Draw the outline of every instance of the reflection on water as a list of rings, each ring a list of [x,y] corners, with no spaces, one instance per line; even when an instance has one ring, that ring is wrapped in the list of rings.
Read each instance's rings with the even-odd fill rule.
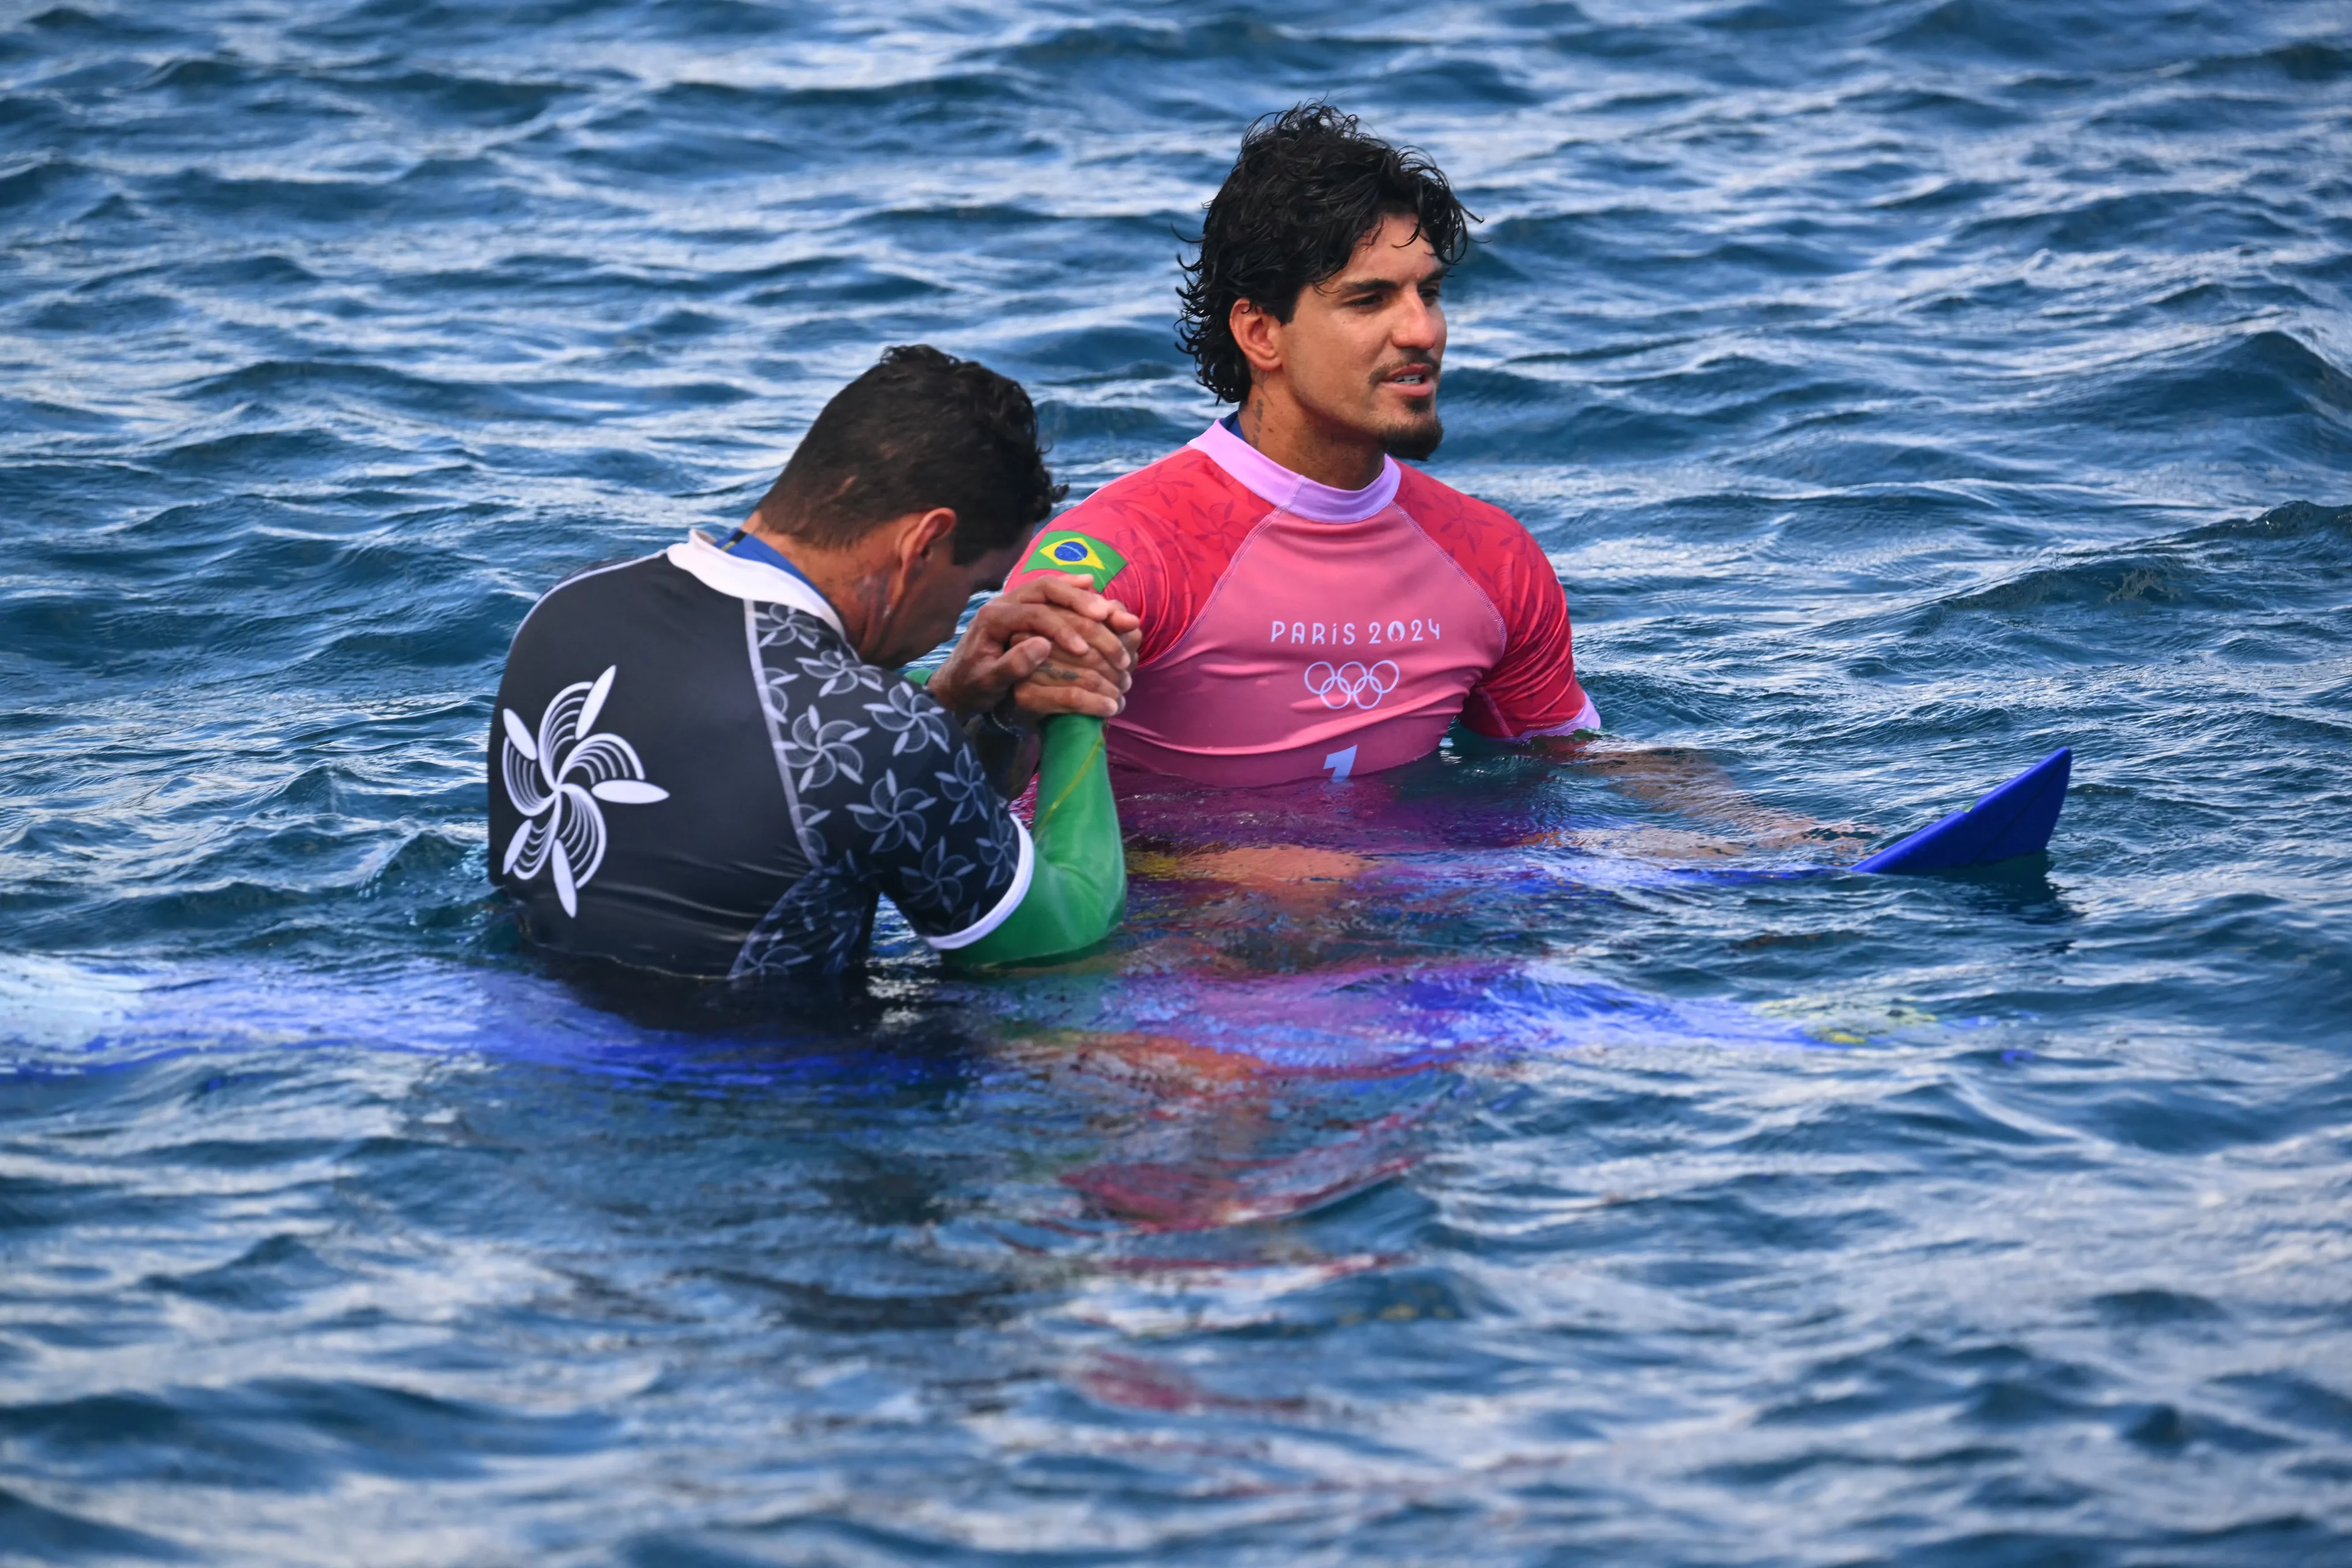
[[[2347,255],[2352,51],[2339,0],[2131,9],[2085,0],[1288,7],[776,5],[750,0],[72,2],[0,11],[0,1559],[238,1563],[2329,1563],[2352,1555],[2346,1068],[2352,426]],[[1433,152],[1486,223],[1453,284],[1442,478],[1522,516],[1560,570],[1607,739],[1542,755],[1465,745],[1393,773],[1228,799],[1131,791],[1133,920],[1100,954],[1031,973],[955,976],[888,921],[872,975],[837,993],[755,993],[569,973],[519,953],[485,893],[481,751],[498,667],[523,607],[565,571],[741,516],[826,395],[890,342],[932,341],[1024,378],[1079,494],[1192,438],[1211,415],[1169,338],[1176,251],[1248,115],[1324,91]],[[2047,862],[1943,879],[1801,876],[1933,819],[2062,743],[2077,783]]]

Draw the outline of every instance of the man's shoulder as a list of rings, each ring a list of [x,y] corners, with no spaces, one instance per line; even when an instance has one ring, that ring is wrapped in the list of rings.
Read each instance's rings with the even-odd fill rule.
[[[1206,455],[1189,446],[1107,484],[1057,519],[1055,526],[1087,531],[1129,529],[1154,534],[1171,521],[1192,521],[1205,515],[1222,515],[1239,508],[1263,513],[1267,507]]]
[[[1524,525],[1505,509],[1463,492],[1411,465],[1401,463],[1397,502],[1426,529],[1476,534],[1491,533],[1531,539]]]
[[[572,571],[540,595],[518,624],[516,637],[520,640],[526,631],[541,634],[551,621],[566,623],[584,616],[592,622],[614,613],[614,605],[641,601],[644,595],[674,574],[661,551],[647,554],[599,561]]]
[[[1549,605],[1558,583],[1557,574],[1542,546],[1527,527],[1505,509],[1466,494],[1409,466],[1400,465],[1402,476],[1397,500],[1427,537],[1476,583],[1509,619],[1538,601],[1528,598],[1530,590],[1544,588],[1541,603]]]
[[[1222,572],[1235,546],[1271,509],[1204,454],[1190,446],[1103,487],[1043,529],[1013,580],[1034,571],[1091,572],[1102,591],[1124,595],[1139,611],[1150,603],[1167,612],[1176,605],[1150,595],[1203,591]],[[1145,631],[1146,658],[1161,647],[1160,637],[1181,632],[1181,616]]]
[[[610,558],[597,561],[570,572],[544,592],[538,602],[543,604],[561,595],[572,595],[592,587],[601,590],[619,589],[625,592],[668,567],[663,552],[657,551],[646,554]]]

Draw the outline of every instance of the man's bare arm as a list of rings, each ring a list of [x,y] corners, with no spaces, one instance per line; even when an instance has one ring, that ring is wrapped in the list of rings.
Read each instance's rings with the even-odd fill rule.
[[[1636,801],[1731,830],[1727,835],[1672,834],[1667,843],[1654,832],[1634,837],[1635,844],[1657,839],[1654,847],[1675,853],[1721,857],[1811,845],[1858,853],[1874,836],[1853,824],[1833,824],[1763,804],[1740,788],[1720,763],[1695,749],[1653,746],[1591,732],[1564,737],[1540,737],[1528,743],[1538,754],[1595,774]]]

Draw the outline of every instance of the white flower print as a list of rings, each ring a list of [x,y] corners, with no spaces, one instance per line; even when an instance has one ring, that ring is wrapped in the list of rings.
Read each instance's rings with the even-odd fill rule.
[[[857,961],[870,934],[877,874],[919,929],[959,929],[983,915],[987,888],[1003,889],[1013,874],[1018,847],[982,763],[956,732],[954,719],[919,688],[860,661],[841,638],[809,616],[757,610],[753,623],[760,684],[776,725],[777,752],[793,791],[793,820],[809,868],[777,901],[738,952],[736,975],[838,973]]]
[[[862,784],[862,766],[855,742],[872,731],[844,721],[824,721],[814,709],[803,710],[794,721],[782,744],[788,766],[800,771],[797,788],[806,791],[829,784],[837,773]]]
[[[981,867],[992,887],[1000,878],[1010,879],[1017,869],[1018,844],[1016,837],[1010,832],[999,830],[974,837],[970,846],[980,858]]]
[[[754,610],[754,626],[759,647],[764,648],[788,645],[806,648],[821,647],[827,639],[827,629],[806,613],[775,605],[760,605]]]
[[[871,893],[863,893],[867,879],[852,854],[845,854],[835,861],[816,864],[781,898],[748,936],[731,969],[730,979],[786,974],[797,971],[838,973],[854,960],[867,933],[872,907]]]
[[[847,649],[836,648],[821,648],[812,657],[799,658],[796,662],[804,674],[822,682],[818,694],[822,697],[830,697],[860,689],[879,689],[882,679],[879,672],[866,665]]]
[[[953,806],[950,823],[960,824],[970,818],[986,819],[992,811],[995,793],[980,761],[969,747],[959,747],[953,752],[949,770],[935,772],[932,776],[944,796]]]
[[[866,847],[871,854],[885,854],[903,845],[909,848],[920,847],[927,835],[922,812],[937,803],[935,798],[915,788],[899,789],[893,771],[887,770],[883,780],[871,787],[869,805],[852,805],[847,808],[867,837]]]
[[[761,689],[771,719],[780,723],[786,720],[792,710],[790,693],[794,679],[772,666],[762,664],[760,673]]]
[[[906,680],[893,680],[887,689],[884,702],[863,704],[865,710],[874,716],[877,725],[897,736],[891,752],[894,756],[929,745],[944,751],[950,743],[949,725],[945,710],[919,689]]]
[[[509,797],[524,819],[506,847],[500,869],[528,881],[550,867],[559,900],[567,916],[577,916],[578,890],[593,879],[605,854],[606,834],[600,803],[641,805],[667,801],[669,792],[646,781],[644,765],[631,744],[616,734],[592,732],[616,679],[616,667],[609,667],[593,681],[568,685],[549,703],[535,734],[511,709],[502,709],[501,776]]]
[[[912,899],[940,909],[954,909],[962,898],[962,878],[975,867],[972,861],[950,853],[944,838],[933,843],[919,867],[906,873],[907,892]]]

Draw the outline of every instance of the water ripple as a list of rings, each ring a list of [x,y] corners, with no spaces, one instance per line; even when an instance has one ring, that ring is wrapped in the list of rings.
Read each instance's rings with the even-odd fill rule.
[[[2321,1563],[2352,1537],[2347,1257],[2352,760],[2352,40],[2339,5],[1935,0],[1248,7],[770,5],[746,0],[365,0],[136,7],[88,0],[0,16],[0,478],[12,547],[0,597],[0,1553],[39,1562],[1067,1562]],[[515,952],[483,883],[481,748],[496,668],[521,610],[556,575],[743,512],[828,393],[887,342],[929,339],[1024,377],[1079,493],[1186,440],[1210,412],[1170,337],[1177,250],[1250,114],[1325,92],[1436,153],[1486,223],[1454,285],[1445,478],[1525,517],[1568,583],[1585,679],[1625,735],[1709,752],[1767,803],[1891,832],[2069,742],[2078,784],[2049,863],[1962,880],[1704,883],[1660,872],[1706,836],[1598,772],[1465,755],[1229,823],[1179,802],[1140,807],[1134,922],[1115,961],[1042,978],[950,984],[895,922],[868,991],[791,1007],[541,973]],[[1262,835],[1390,856],[1356,891],[1197,869]]]

